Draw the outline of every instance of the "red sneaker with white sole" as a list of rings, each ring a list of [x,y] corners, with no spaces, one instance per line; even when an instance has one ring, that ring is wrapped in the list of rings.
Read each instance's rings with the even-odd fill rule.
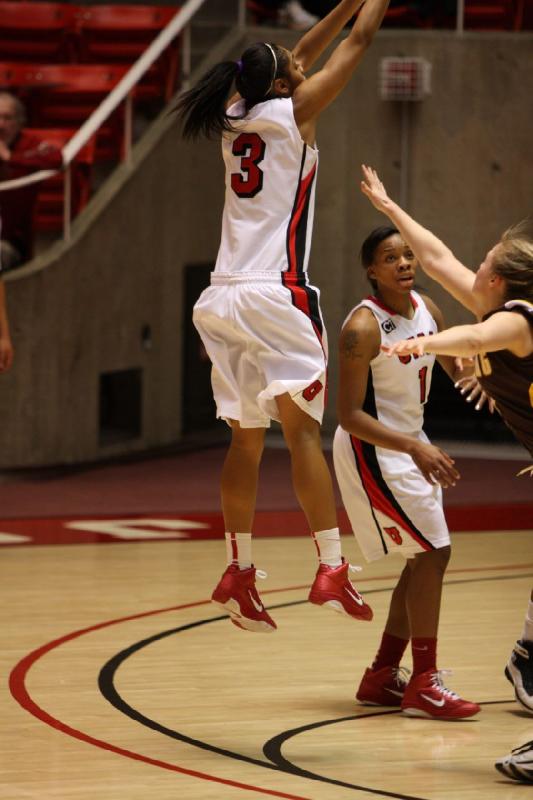
[[[370,621],[373,616],[372,609],[364,601],[360,594],[350,581],[348,577],[348,570],[359,571],[359,569],[350,565],[343,559],[343,563],[337,567],[331,567],[324,564],[320,564],[308,598],[311,603],[324,606],[338,612],[357,619]]]
[[[404,667],[397,667],[387,666],[375,671],[367,667],[356,694],[356,700],[363,705],[375,705],[392,707],[401,705],[404,694],[408,681],[409,670]]]
[[[226,569],[212,595],[211,600],[214,604],[228,613],[233,624],[242,629],[254,632],[273,632],[277,627],[265,608],[255,586],[256,570],[253,566],[242,570],[236,565],[231,564]],[[257,577],[266,577],[266,573],[257,570]]]
[[[405,690],[404,696],[401,704],[402,712],[408,716],[450,720],[468,718],[478,713],[481,709],[479,705],[462,699],[454,692],[444,687],[442,680],[443,671],[428,671],[411,678]]]

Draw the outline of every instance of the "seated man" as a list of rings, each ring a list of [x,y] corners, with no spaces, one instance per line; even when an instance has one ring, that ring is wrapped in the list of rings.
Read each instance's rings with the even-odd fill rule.
[[[43,169],[59,169],[62,165],[62,155],[59,149],[22,130],[25,123],[25,109],[17,97],[8,92],[0,91],[0,182],[18,178]],[[2,226],[0,248],[0,261],[4,270],[13,269],[31,257],[33,248],[32,222],[33,212],[39,189],[39,182],[0,192],[0,211],[2,219]]]

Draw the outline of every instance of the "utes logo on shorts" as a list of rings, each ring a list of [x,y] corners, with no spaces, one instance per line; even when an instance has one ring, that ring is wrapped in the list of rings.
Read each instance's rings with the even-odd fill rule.
[[[396,526],[392,526],[390,527],[384,527],[384,531],[389,535],[393,542],[397,544],[397,545],[401,545],[403,542],[400,532]]]
[[[302,393],[303,396],[306,401],[310,402],[319,394],[323,387],[322,382],[318,379],[304,389]]]

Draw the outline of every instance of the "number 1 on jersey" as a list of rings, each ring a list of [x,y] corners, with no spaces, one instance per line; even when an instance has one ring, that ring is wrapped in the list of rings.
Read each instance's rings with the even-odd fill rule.
[[[257,133],[242,133],[234,140],[232,150],[233,155],[240,157],[240,172],[231,174],[231,186],[234,192],[241,198],[254,198],[263,188],[263,171],[257,166],[264,159],[266,144]]]
[[[426,402],[426,390],[427,388],[426,383],[426,379],[428,368],[429,367],[425,366],[420,369],[418,373],[420,384],[420,403],[423,404]]]

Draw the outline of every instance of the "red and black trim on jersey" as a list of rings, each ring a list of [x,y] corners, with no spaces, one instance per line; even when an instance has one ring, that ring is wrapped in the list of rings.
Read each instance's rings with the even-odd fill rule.
[[[310,201],[317,170],[316,163],[306,177],[302,178],[307,148],[304,144],[297,189],[287,232],[287,255],[288,269],[282,273],[282,282],[291,292],[293,304],[310,318],[318,338],[322,341],[323,331],[323,325],[319,305],[318,294],[315,289],[307,285],[307,277],[304,268],[307,240],[307,229]]]
[[[371,511],[385,554],[389,552],[384,537],[382,527],[376,518],[375,511],[379,511],[385,514],[397,525],[419,544],[423,550],[428,551],[436,549],[416,527],[397,501],[383,477],[377,456],[375,446],[351,435],[350,439],[356,465],[363,488],[367,496]],[[369,374],[367,389],[363,410],[377,419],[377,412],[371,374]]]
[[[393,309],[389,308],[385,303],[373,295],[369,295],[366,299],[372,302],[380,308],[391,316],[397,316],[398,312]],[[418,308],[418,304],[412,293],[410,293],[410,300],[414,311]]]

